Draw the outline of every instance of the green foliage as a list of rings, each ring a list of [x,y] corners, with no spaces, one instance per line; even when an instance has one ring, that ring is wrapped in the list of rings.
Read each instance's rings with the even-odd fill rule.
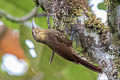
[[[98,4],[98,8],[102,10],[106,10],[107,9],[105,3],[103,2]]]
[[[97,76],[96,75],[95,77],[96,73],[89,70],[82,66],[74,65],[72,65],[70,66],[65,69],[64,69],[63,73],[65,76],[66,80],[96,80]]]
[[[0,10],[4,10],[5,11],[11,15],[19,18],[28,14],[35,6],[33,2],[31,1],[33,0],[19,0],[21,1],[13,0],[0,0]],[[14,29],[18,29],[20,26],[20,24],[12,22],[4,18],[0,18],[0,20],[2,20],[6,25],[7,26]],[[47,25],[48,24],[44,23],[46,22],[46,18],[44,17],[40,18],[42,19],[37,19],[35,20],[39,23],[36,24],[39,24],[41,27],[47,27]],[[39,9],[39,12],[42,12],[42,9]],[[44,24],[46,24],[46,25],[44,26],[42,25]]]
[[[1,9],[9,13],[9,14],[13,14],[11,15],[18,17],[23,16],[25,11],[24,11],[18,7],[14,5],[15,4],[8,2],[11,0],[1,0],[0,3],[0,9]],[[15,28],[19,28],[17,27],[21,25],[15,23],[14,24],[11,22],[3,18],[2,21],[4,21],[5,24],[10,27]]]

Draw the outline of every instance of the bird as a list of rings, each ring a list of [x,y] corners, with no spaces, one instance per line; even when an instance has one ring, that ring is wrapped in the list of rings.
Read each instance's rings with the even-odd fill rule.
[[[81,58],[75,51],[73,48],[72,43],[73,41],[68,39],[68,38],[65,34],[60,32],[60,31],[53,29],[44,29],[46,30],[41,29],[38,27],[36,25],[34,21],[34,20],[33,18],[32,25],[32,35],[34,39],[38,42],[42,43],[46,45],[53,50],[53,51],[66,60],[67,60],[74,63],[83,65],[84,66],[96,72],[101,73],[102,73],[102,72],[101,68],[92,64],[91,64],[88,62],[82,59]],[[53,59],[54,54],[52,57]]]

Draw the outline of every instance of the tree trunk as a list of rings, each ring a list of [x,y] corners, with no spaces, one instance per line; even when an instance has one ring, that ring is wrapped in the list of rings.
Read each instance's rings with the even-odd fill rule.
[[[102,23],[100,19],[96,18],[97,17],[93,14],[88,5],[88,2],[85,0],[36,0],[38,5],[42,6],[44,9],[48,14],[48,15],[52,16],[54,23],[53,29],[54,28],[61,31],[65,31],[65,33],[71,36],[72,36],[73,40],[82,48],[83,48],[83,55],[85,55],[85,57],[96,63],[101,67],[102,71],[102,72],[106,74],[109,80],[119,80],[119,74],[120,70],[119,69],[120,61],[119,57],[120,53],[120,25],[120,10],[119,1],[110,0],[110,1],[108,0],[108,22],[109,26],[106,25]],[[84,17],[85,18],[84,21],[80,19]]]

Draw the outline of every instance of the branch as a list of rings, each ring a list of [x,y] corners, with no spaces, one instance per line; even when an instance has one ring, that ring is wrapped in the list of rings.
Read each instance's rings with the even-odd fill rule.
[[[72,33],[75,32],[75,34],[73,38],[77,43],[77,44],[81,44],[78,46],[80,46],[85,50],[82,52],[88,54],[88,57],[93,61],[99,64],[99,65],[102,69],[103,73],[105,73],[107,76],[109,80],[116,80],[118,79],[119,71],[117,64],[120,65],[117,63],[118,57],[118,47],[114,45],[111,41],[111,35],[113,32],[111,34],[109,27],[108,27],[101,22],[101,20],[96,18],[96,17],[89,9],[88,2],[87,4],[86,0],[50,0],[45,0],[43,1],[39,0],[37,1],[42,3],[39,3],[46,9],[50,16],[51,14],[54,21],[54,27],[57,29],[63,29],[67,34],[71,36]],[[79,17],[84,14],[87,20],[84,21],[84,23],[83,25],[79,19]],[[115,29],[110,29],[113,30]]]
[[[47,14],[46,13],[38,14],[37,11],[38,13],[38,8],[34,8],[31,12],[27,14],[27,15],[20,18],[18,18],[14,16],[13,16],[6,12],[2,10],[0,10],[0,16],[3,17],[4,17],[9,20],[13,22],[18,22],[16,23],[28,21],[30,19],[34,17],[36,17],[47,16]]]

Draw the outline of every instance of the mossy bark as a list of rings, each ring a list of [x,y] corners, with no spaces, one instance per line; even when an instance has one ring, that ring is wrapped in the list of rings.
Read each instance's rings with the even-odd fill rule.
[[[120,46],[120,1],[118,0],[114,1],[116,0],[110,0],[110,3],[108,9],[108,25],[109,25],[111,29],[111,33],[113,34],[112,39],[114,41],[112,41],[114,45],[119,46]]]
[[[110,0],[109,3],[110,3],[109,7],[108,18],[108,23],[110,27],[110,29],[107,27],[98,19],[96,17],[90,10],[87,2],[85,1],[87,0],[43,0],[37,0],[41,3],[38,3],[43,6],[49,15],[51,15],[53,19],[54,23],[54,29],[62,29],[66,34],[71,36],[72,34],[73,33],[74,33],[74,37],[73,37],[77,44],[83,48],[83,53],[87,53],[89,58],[100,66],[102,70],[102,72],[106,73],[107,76],[109,80],[118,80],[119,70],[119,63],[120,61],[118,56],[119,51],[118,48],[119,46],[117,42],[118,40],[119,42],[118,37],[116,42],[114,37],[119,33],[118,26],[119,20],[118,22],[118,17],[116,16],[118,12],[117,11],[118,8],[117,7],[119,4],[119,2]],[[80,19],[79,21],[79,17],[85,15],[86,19],[82,24]],[[112,36],[110,35],[113,34]]]

